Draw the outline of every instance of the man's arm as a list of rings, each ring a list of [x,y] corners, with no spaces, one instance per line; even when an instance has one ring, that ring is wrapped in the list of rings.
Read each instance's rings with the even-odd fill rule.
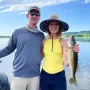
[[[15,34],[13,33],[10,39],[8,44],[4,49],[0,50],[0,58],[1,58],[10,54],[16,49],[16,41]]]

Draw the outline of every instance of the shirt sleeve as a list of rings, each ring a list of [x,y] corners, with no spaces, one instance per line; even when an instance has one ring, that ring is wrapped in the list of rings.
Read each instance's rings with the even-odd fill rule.
[[[0,50],[0,58],[1,58],[10,54],[16,49],[16,38],[15,31],[10,38],[8,44],[4,49]]]

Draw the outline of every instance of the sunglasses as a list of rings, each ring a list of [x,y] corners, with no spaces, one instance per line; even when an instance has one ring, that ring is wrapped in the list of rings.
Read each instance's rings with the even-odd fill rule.
[[[27,12],[32,16],[37,15],[35,16],[40,16],[40,13],[36,12]]]

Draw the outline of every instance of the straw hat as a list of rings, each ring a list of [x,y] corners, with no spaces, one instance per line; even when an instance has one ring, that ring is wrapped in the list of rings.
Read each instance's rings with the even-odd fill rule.
[[[69,29],[69,25],[65,22],[60,20],[58,16],[58,15],[53,14],[53,15],[50,16],[50,19],[45,20],[40,23],[40,28],[43,32],[47,32],[47,29],[50,22],[58,22],[60,25],[62,32],[64,32],[68,30]]]

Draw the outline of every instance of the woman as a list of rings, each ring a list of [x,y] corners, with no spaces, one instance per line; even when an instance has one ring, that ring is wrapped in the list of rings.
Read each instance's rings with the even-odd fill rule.
[[[65,74],[64,67],[64,65],[69,66],[68,57],[68,46],[67,41],[62,38],[61,37],[62,32],[64,32],[68,30],[69,29],[69,25],[67,23],[60,20],[59,19],[57,15],[52,15],[50,18],[50,19],[43,21],[40,23],[40,28],[43,32],[47,32],[49,35],[49,37],[43,40],[42,45],[42,55],[44,58],[44,63],[42,67],[41,76],[41,90],[66,90],[67,87]],[[74,47],[75,51],[78,51],[77,46],[76,49]]]

